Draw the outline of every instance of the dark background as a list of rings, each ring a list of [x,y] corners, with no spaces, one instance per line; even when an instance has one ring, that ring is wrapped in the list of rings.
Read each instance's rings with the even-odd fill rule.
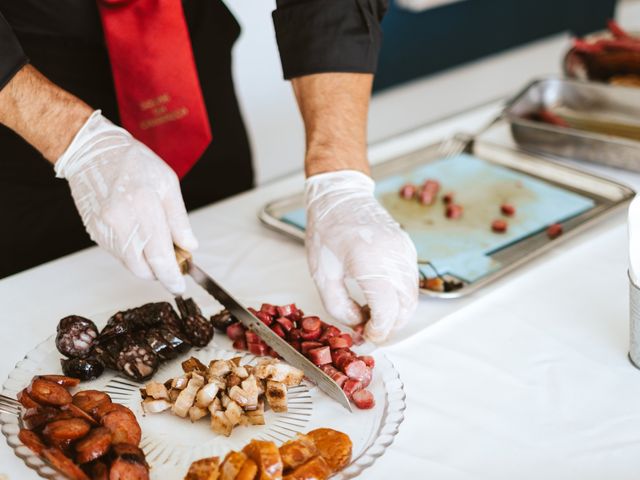
[[[613,17],[616,0],[467,0],[417,13],[401,9],[391,0],[389,10],[383,21],[384,39],[374,89],[379,90],[439,71],[538,39],[565,31],[578,35],[604,29],[606,20]]]

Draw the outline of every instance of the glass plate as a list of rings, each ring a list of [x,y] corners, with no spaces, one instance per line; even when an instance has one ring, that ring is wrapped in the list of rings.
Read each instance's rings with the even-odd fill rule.
[[[139,389],[142,385],[109,370],[96,380],[81,384],[81,389],[95,389],[107,391],[114,400],[131,408],[137,416],[143,432],[141,444],[151,468],[151,479],[182,479],[193,460],[209,456],[223,456],[231,449],[239,450],[253,438],[271,440],[280,444],[292,438],[298,433],[322,427],[333,428],[347,433],[353,441],[353,456],[351,464],[333,478],[344,480],[356,477],[382,455],[393,440],[404,418],[405,396],[402,383],[393,365],[383,354],[373,352],[375,360],[374,378],[369,388],[375,396],[376,406],[370,410],[355,410],[352,414],[328,397],[312,384],[305,382],[291,389],[288,401],[288,413],[278,413],[268,410],[265,414],[266,426],[236,427],[229,438],[211,432],[207,418],[194,423],[167,413],[145,415],[141,410]],[[12,398],[29,383],[34,375],[61,372],[60,359],[52,336],[38,346],[19,362],[4,383],[2,393]],[[243,363],[252,363],[257,359],[248,353],[233,351],[228,339],[218,334],[208,347],[192,350],[176,360],[163,364],[153,378],[160,382],[182,373],[180,362],[192,355],[207,364],[211,359],[243,356]],[[55,480],[64,479],[22,444],[18,438],[19,420],[17,416],[0,414],[0,425],[9,445],[19,457],[42,477]]]

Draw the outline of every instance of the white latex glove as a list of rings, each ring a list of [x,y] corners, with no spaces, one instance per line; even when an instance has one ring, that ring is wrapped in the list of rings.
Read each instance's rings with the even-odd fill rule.
[[[125,130],[116,126],[96,111],[91,116],[76,135],[71,144],[54,165],[57,176],[68,180],[73,198],[86,229],[92,240],[121,260],[136,276],[146,279],[157,279],[174,294],[181,294],[185,288],[185,281],[178,268],[173,247],[174,243],[187,250],[197,249],[197,243],[190,226],[177,177],[173,170],[145,145],[135,139]]]
[[[640,285],[640,196],[636,196],[629,206],[628,215],[628,228],[629,250],[629,274],[632,280],[635,285]]]
[[[385,340],[392,330],[402,327],[414,312],[417,305],[419,279],[416,250],[409,237],[377,201],[374,196],[374,182],[370,177],[357,171],[347,170],[316,175],[307,179],[305,196],[307,212],[306,244],[309,267],[326,309],[332,316],[349,325],[355,325],[362,321],[360,308],[350,297],[343,280],[353,278],[362,290],[371,309],[371,319],[365,327],[365,335],[371,340],[377,342]]]

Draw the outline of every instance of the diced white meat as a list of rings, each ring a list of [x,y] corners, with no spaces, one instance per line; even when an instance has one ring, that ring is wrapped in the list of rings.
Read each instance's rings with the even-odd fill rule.
[[[171,383],[171,388],[176,389],[182,390],[183,389],[187,386],[191,376],[191,374],[190,373],[174,378]]]
[[[264,401],[260,400],[256,409],[251,411],[244,411],[251,425],[265,425],[264,412]]]
[[[223,377],[207,375],[207,379],[208,383],[213,383],[217,385],[220,390],[222,390],[226,388],[226,381]]]
[[[262,387],[260,382],[252,375],[251,375],[241,383],[241,387],[248,397],[247,407],[256,407],[258,403],[258,398],[264,391]]]
[[[205,385],[201,388],[197,394],[196,399],[196,406],[203,408],[207,408],[214,400],[219,390],[219,386],[215,383],[210,382]]]
[[[271,380],[267,381],[265,396],[272,410],[276,412],[287,412],[287,390],[286,386],[282,383]]]
[[[219,398],[215,398],[214,400],[208,407],[209,412],[212,414],[218,411],[222,411],[222,406]]]
[[[164,399],[154,399],[149,397],[143,401],[142,404],[143,411],[146,413],[158,413],[162,412],[171,408],[172,406],[170,402]]]
[[[225,414],[233,426],[237,425],[240,421],[241,416],[243,415],[243,411],[239,404],[234,401],[230,401],[225,411]]]
[[[246,379],[249,375],[248,371],[247,370],[244,366],[234,366],[232,369],[232,373],[242,379]]]
[[[204,378],[196,373],[192,373],[192,376],[187,385],[181,392],[172,407],[172,412],[176,415],[184,418],[188,415],[189,409],[194,403],[197,393],[204,384]]]
[[[211,414],[211,420],[210,425],[212,430],[217,433],[228,437],[231,433],[233,427],[231,423],[223,411],[218,411]]]
[[[152,381],[146,384],[145,388],[147,396],[151,397],[156,400],[160,399],[169,400],[169,394],[167,389],[164,384]]]
[[[218,398],[220,399],[221,404],[224,409],[226,409],[228,405],[231,400],[228,395],[224,392],[222,392]]]
[[[215,360],[209,363],[208,372],[207,372],[209,376],[222,377],[226,376],[231,371],[232,367],[232,363],[226,360]]]
[[[244,408],[249,405],[249,396],[242,388],[238,386],[233,386],[228,392],[229,398]]]
[[[174,404],[177,399],[182,390],[172,388],[172,389],[169,390],[169,402]]]
[[[193,405],[189,410],[189,417],[191,421],[191,422],[195,422],[208,415],[208,411],[206,408],[202,408],[195,405]]]
[[[277,381],[283,383],[287,386],[295,386],[300,384],[304,376],[303,371],[287,364],[281,363],[260,363],[255,370],[255,374],[256,378]]]

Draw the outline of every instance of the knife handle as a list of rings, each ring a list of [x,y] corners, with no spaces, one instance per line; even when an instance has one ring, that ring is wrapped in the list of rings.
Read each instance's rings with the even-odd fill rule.
[[[187,273],[189,269],[189,264],[192,259],[191,253],[174,244],[174,249],[176,260],[178,264],[180,270],[183,275]]]

